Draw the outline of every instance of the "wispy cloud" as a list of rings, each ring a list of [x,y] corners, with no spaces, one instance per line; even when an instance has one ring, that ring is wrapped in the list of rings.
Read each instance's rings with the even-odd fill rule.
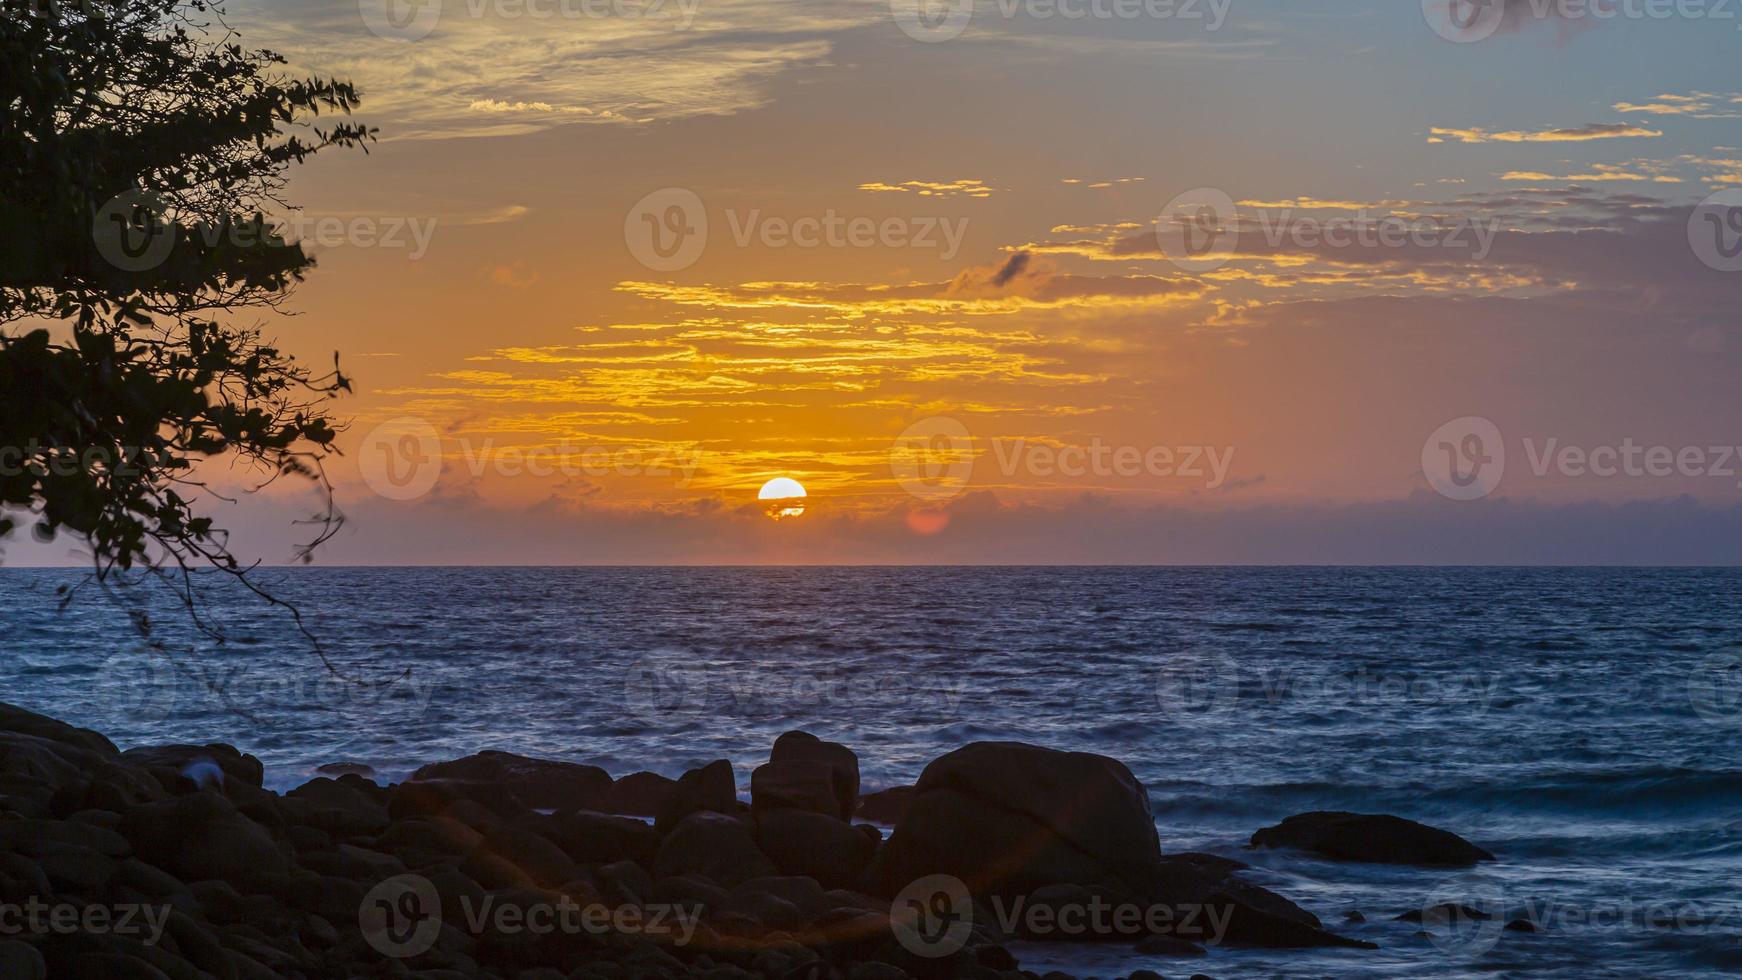
[[[826,64],[840,32],[872,22],[880,14],[871,4],[803,4],[769,0],[710,0],[696,9],[694,18],[640,15],[510,16],[532,10],[534,5],[480,4],[447,0],[435,30],[418,40],[376,37],[366,26],[357,0],[307,0],[294,4],[260,0],[234,0],[229,20],[245,42],[295,54],[294,68],[351,77],[365,93],[366,119],[382,125],[388,140],[515,135],[570,124],[633,124],[700,116],[733,114],[766,105],[773,79],[795,69]],[[576,3],[561,9],[582,12],[596,9]]]
[[[1592,123],[1584,126],[1533,131],[1491,131],[1480,128],[1459,129],[1437,127],[1431,128],[1428,143],[1454,142],[1466,144],[1499,143],[1562,143],[1634,138],[1658,138],[1664,134],[1660,131],[1625,123]]]
[[[1725,119],[1742,118],[1742,95],[1723,95],[1701,92],[1694,92],[1685,95],[1673,94],[1663,94],[1646,103],[1617,102],[1613,107],[1617,112],[1658,116],[1677,116],[1698,119]]]
[[[948,181],[920,180],[908,180],[897,183],[877,182],[861,183],[857,189],[861,191],[879,193],[910,193],[928,197],[948,197],[963,196],[975,198],[988,198],[999,189],[988,185],[983,179],[965,178]]]

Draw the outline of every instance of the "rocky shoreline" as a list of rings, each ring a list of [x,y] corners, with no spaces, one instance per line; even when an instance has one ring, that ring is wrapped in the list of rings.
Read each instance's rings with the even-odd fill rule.
[[[1292,902],[1241,877],[1245,865],[1221,856],[1163,853],[1146,790],[1118,760],[1009,742],[974,742],[931,762],[914,786],[861,794],[858,758],[848,747],[792,731],[776,740],[768,762],[749,773],[750,801],[740,801],[734,764],[722,759],[673,779],[488,751],[422,768],[401,784],[379,786],[357,767],[341,766],[283,795],[265,789],[262,763],[226,744],[117,748],[100,734],[0,703],[0,977],[228,980],[281,977],[495,977],[525,980],[788,977],[861,979],[1068,980],[1024,971],[1007,946],[1017,940],[1127,944],[1137,966],[1205,956],[1209,946],[1357,950],[1377,947],[1339,934]],[[1304,813],[1254,835],[1251,846],[1297,848],[1333,859],[1464,868],[1494,856],[1448,832],[1385,815]],[[1159,980],[1145,967],[1132,980]]]

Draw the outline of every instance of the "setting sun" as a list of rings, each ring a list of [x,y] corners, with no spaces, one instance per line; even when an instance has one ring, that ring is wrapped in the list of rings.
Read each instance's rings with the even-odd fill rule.
[[[798,481],[784,476],[770,480],[763,485],[757,498],[765,504],[765,510],[769,517],[777,521],[800,516],[805,513],[807,492]]]

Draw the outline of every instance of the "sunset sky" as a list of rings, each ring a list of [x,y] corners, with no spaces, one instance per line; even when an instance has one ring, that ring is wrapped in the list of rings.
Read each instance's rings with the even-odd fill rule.
[[[911,38],[887,0],[669,0],[657,12],[598,15],[606,0],[449,0],[428,36],[377,36],[354,0],[232,0],[229,22],[246,43],[282,50],[297,68],[352,78],[383,137],[369,155],[330,153],[295,171],[287,196],[313,221],[362,219],[404,248],[352,240],[316,244],[319,265],[267,330],[316,363],[340,351],[358,389],[336,409],[355,420],[331,469],[351,524],[320,556],[324,562],[1733,561],[1742,538],[1742,461],[1708,451],[1742,445],[1742,275],[1701,260],[1697,204],[1730,187],[1742,202],[1742,7],[1707,18],[1537,18],[1522,1],[1483,40],[1447,40],[1418,0],[1200,0],[1105,19],[1045,17],[1048,5],[982,0],[957,38]],[[1448,499],[1423,471],[1435,430],[1468,416],[1492,421],[1506,447],[1504,476],[1478,500]],[[286,487],[214,513],[238,528],[238,551],[283,561],[310,500]],[[1707,471],[1600,475],[1538,458],[1626,445],[1707,452]],[[388,500],[365,478],[424,424],[438,436],[441,465],[427,494]],[[1218,251],[1194,262],[1183,247],[1200,204],[1232,200]],[[759,486],[784,475],[810,491],[805,515],[774,522],[755,500]],[[691,227],[698,202],[708,227],[699,254],[661,257],[646,236]],[[1324,242],[1355,219],[1413,231],[1409,241]],[[803,218],[839,232],[808,247],[785,240]],[[15,542],[8,562],[53,559],[58,551]],[[554,472],[521,473],[527,453]]]

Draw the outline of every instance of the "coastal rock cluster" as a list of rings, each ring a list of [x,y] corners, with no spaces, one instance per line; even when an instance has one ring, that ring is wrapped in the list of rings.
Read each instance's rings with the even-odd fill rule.
[[[1130,944],[1136,960],[1202,955],[1211,942],[1277,948],[1373,948],[1330,931],[1309,911],[1240,877],[1242,863],[1213,855],[1163,854],[1146,790],[1121,762],[1005,741],[970,744],[932,762],[914,786],[861,795],[858,759],[848,747],[789,731],[749,776],[750,802],[739,801],[733,764],[721,759],[672,779],[646,772],[615,779],[601,768],[490,751],[425,767],[400,784],[380,786],[351,765],[281,795],[265,789],[262,763],[228,745],[142,747],[121,752],[102,735],[0,703],[0,909],[35,910],[0,937],[0,976],[193,980],[286,977],[497,977],[521,980],[637,980],[662,977],[1033,980],[1006,947],[1017,939]],[[1258,833],[1253,845],[1303,847],[1335,858],[1450,864],[1487,853],[1432,827],[1316,813]],[[130,908],[139,919],[128,930],[114,920]]]

